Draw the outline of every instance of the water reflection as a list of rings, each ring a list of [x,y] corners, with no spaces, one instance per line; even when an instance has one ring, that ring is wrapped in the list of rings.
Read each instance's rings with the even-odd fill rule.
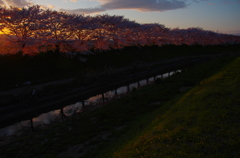
[[[66,106],[68,107],[64,107],[63,111],[66,116],[71,116],[76,113],[80,113],[82,109],[82,103],[80,102],[78,102],[72,105]]]
[[[128,92],[134,90],[132,89],[137,89],[144,85],[151,84],[155,80],[159,78],[166,78],[174,74],[174,73],[181,72],[181,70],[176,70],[178,71],[174,71],[167,73],[163,74],[133,83],[126,86],[120,87],[114,90],[88,98],[89,99],[64,107],[64,108],[52,111],[42,114],[35,118],[17,123],[8,127],[0,129],[0,138],[19,135],[24,132],[27,131],[31,130],[33,128],[41,128],[46,126],[54,122],[63,120],[65,116],[66,117],[69,117],[75,114],[83,112],[85,107],[94,107],[103,105],[104,102],[109,101],[112,99],[121,97],[121,95],[125,94]],[[32,122],[32,127],[31,125]]]

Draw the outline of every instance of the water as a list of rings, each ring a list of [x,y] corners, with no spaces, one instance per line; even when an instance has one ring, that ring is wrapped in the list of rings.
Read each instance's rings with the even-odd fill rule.
[[[33,118],[29,120],[22,121],[13,125],[0,129],[0,138],[15,136],[19,135],[25,132],[25,131],[29,131],[32,128],[31,123],[32,121],[32,124],[35,129],[38,128],[43,128],[55,122],[58,122],[65,118],[64,117],[64,116],[69,117],[73,116],[75,114],[83,112],[84,108],[83,109],[83,104],[84,102],[84,107],[94,107],[103,105],[105,100],[105,102],[109,101],[115,97],[119,98],[120,97],[125,94],[129,91],[132,91],[133,89],[137,89],[148,84],[149,84],[154,81],[154,77],[152,77],[147,80],[142,80],[131,84],[127,86],[120,87],[115,90],[110,91],[94,96],[91,97],[86,100],[70,105],[67,106],[63,108],[48,112],[49,113],[44,113],[35,118]],[[160,78],[166,78],[172,75],[177,72],[181,72],[181,70],[176,70],[178,71],[174,71],[156,76],[155,79]],[[104,96],[104,102],[103,99],[103,94]]]

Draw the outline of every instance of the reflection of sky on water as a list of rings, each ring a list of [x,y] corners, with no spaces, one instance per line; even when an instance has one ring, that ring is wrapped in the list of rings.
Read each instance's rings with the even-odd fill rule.
[[[81,111],[82,107],[82,103],[80,102],[78,102],[72,105],[67,106],[63,108],[63,111],[66,116],[71,116],[76,113],[79,113]],[[60,112],[60,111],[59,109],[58,116]]]
[[[102,96],[100,93],[99,95],[98,95],[91,97],[84,102],[87,104],[94,103],[95,102],[99,102],[101,100]]]
[[[30,120],[26,121],[24,121],[20,122],[8,127],[0,129],[0,137],[16,135],[27,129],[30,129],[31,125]],[[56,121],[56,119],[60,114],[60,109],[46,113],[42,114],[35,118],[33,118],[33,125],[34,127],[39,126],[37,127],[42,126],[51,124],[51,123]],[[77,102],[77,103],[64,107],[63,110],[64,114],[69,117],[76,113],[77,113],[81,112],[82,108],[82,102]],[[120,87],[115,90],[104,93],[104,98],[106,99],[111,98],[116,94],[120,95],[128,92],[128,86],[122,86],[124,87]],[[83,101],[86,106],[91,105],[95,103],[99,103],[102,102],[102,94],[101,94],[91,97],[86,100]],[[147,81],[146,79],[135,83],[133,83],[129,85],[130,91],[134,88],[138,88],[138,83],[142,86],[147,85]],[[175,72],[172,72],[168,73],[164,73],[166,74],[156,76],[155,78],[167,78],[170,74],[170,76],[174,74]],[[154,81],[154,77],[152,77],[148,79],[149,84],[150,83]],[[177,70],[176,72],[181,72],[181,70]]]
[[[23,121],[19,123],[16,123],[16,124],[0,129],[0,137],[9,136],[16,135],[17,133],[17,132],[25,130],[23,129],[30,126],[30,121]]]
[[[59,115],[60,111],[61,110],[54,110],[56,111],[52,111],[47,113],[42,114],[39,116],[35,118],[33,118],[33,125],[39,125],[43,124],[47,125],[56,120],[54,119]]]
[[[117,89],[117,93],[119,94],[123,94],[123,93],[127,92],[127,86],[123,86],[125,87],[121,87]]]

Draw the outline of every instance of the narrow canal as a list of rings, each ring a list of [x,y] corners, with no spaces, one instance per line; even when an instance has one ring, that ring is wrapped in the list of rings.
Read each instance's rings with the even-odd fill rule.
[[[182,72],[182,70],[177,70],[175,71],[171,71],[167,73],[156,75],[147,79],[134,82],[130,84],[102,93],[80,101],[70,105],[68,105],[59,109],[53,110],[42,114],[37,117],[32,118],[28,120],[24,120],[7,127],[0,129],[0,138],[4,138],[19,135],[27,131],[29,131],[43,128],[55,122],[63,121],[63,120],[76,114],[84,112],[84,111],[93,109],[97,107],[102,106],[112,100],[120,97],[126,95],[126,94],[134,89],[138,89],[142,87],[143,86],[153,83],[156,79],[160,78],[163,79],[169,77],[174,74]]]

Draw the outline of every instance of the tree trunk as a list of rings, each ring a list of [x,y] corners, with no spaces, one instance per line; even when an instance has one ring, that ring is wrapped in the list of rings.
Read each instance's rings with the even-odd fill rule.
[[[55,46],[55,50],[52,55],[54,56],[52,57],[59,57],[60,55],[60,48],[59,44],[56,44]]]

